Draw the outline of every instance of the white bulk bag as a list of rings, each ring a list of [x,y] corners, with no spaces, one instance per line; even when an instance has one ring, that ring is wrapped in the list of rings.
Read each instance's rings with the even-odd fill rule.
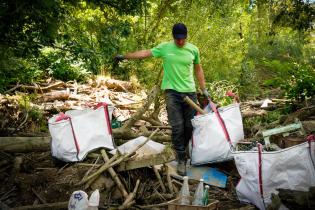
[[[271,193],[277,194],[276,189],[282,188],[287,189],[304,191],[308,191],[310,186],[315,186],[315,172],[310,153],[310,143],[306,142],[301,144],[288,148],[277,151],[269,152],[261,152],[261,146],[258,147],[260,151],[239,151],[233,152],[236,166],[241,177],[241,179],[236,188],[238,198],[241,201],[254,204],[260,209],[265,209],[271,202]]]
[[[195,116],[192,120],[193,130],[193,135],[191,143],[191,164],[195,165],[213,162],[219,162],[227,160],[233,158],[230,150],[231,146],[235,146],[238,141],[244,139],[244,135],[242,119],[239,104],[232,104],[225,107],[219,108],[217,110],[221,117],[224,122],[227,132],[230,138],[230,144],[225,134],[224,129],[217,116],[215,112],[213,112],[203,115],[199,115]]]
[[[52,156],[67,162],[79,161],[83,160],[87,153],[98,148],[103,148],[114,149],[112,138],[111,126],[109,116],[113,110],[113,106],[108,106],[101,102],[96,109],[74,110],[67,111],[65,114],[61,113],[49,119],[49,130],[52,137],[51,146]]]

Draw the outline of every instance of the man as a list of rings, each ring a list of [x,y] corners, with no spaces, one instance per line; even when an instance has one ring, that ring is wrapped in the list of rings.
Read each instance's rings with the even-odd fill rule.
[[[187,96],[194,101],[197,101],[195,84],[193,75],[195,74],[203,94],[209,98],[209,94],[205,87],[204,73],[200,63],[200,57],[198,48],[192,44],[186,42],[187,34],[187,27],[182,23],[178,23],[173,26],[172,32],[174,41],[162,43],[155,47],[149,50],[143,50],[116,56],[114,60],[119,61],[126,59],[141,59],[153,56],[154,57],[163,59],[163,66],[164,72],[161,89],[166,91],[165,92],[167,113],[169,122],[172,128],[172,142],[174,150],[176,151],[178,164],[177,167],[177,172],[181,175],[186,175],[186,147],[192,135],[192,126],[191,121],[196,111],[183,101],[183,97]]]

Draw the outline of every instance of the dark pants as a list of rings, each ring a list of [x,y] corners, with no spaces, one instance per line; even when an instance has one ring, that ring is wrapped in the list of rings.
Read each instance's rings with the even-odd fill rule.
[[[191,121],[195,114],[195,110],[188,105],[183,99],[186,95],[195,102],[197,101],[196,93],[192,92],[193,93],[181,93],[174,90],[166,90],[165,93],[167,113],[169,122],[172,128],[172,141],[173,147],[177,154],[177,158],[180,160],[186,160],[186,154],[185,150],[192,135],[192,130],[193,130],[192,126]]]

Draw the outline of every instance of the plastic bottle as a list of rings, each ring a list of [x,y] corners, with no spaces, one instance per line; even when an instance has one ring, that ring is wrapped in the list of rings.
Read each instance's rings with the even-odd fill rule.
[[[184,180],[183,183],[179,196],[179,204],[184,205],[190,205],[190,194],[188,182],[188,176],[184,176],[183,179]]]
[[[97,188],[91,195],[89,199],[89,203],[88,210],[98,210],[99,203],[100,197],[99,191]]]
[[[209,186],[207,185],[206,184],[205,189],[203,195],[203,205],[206,206],[208,205],[209,199]]]
[[[68,210],[87,210],[88,206],[88,196],[86,192],[79,190],[81,191],[74,191],[71,196],[68,205]]]
[[[203,206],[203,202],[204,186],[204,180],[202,179],[200,179],[200,181],[194,195],[194,198],[192,204],[193,205],[199,206]]]

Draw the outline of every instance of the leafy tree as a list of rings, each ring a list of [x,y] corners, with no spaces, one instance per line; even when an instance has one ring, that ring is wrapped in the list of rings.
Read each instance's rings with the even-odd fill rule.
[[[114,52],[117,52],[119,38],[115,40],[116,35],[120,33],[127,37],[129,31],[130,25],[126,17],[130,14],[136,14],[139,10],[143,1],[137,0],[127,1],[123,3],[119,0],[113,1],[63,1],[49,0],[45,1],[33,0],[24,1],[18,0],[5,0],[0,5],[0,84],[0,92],[8,85],[19,81],[30,82],[42,73],[45,75],[45,69],[42,69],[38,64],[42,63],[40,54],[40,50],[46,47],[51,47],[68,51],[66,62],[68,66],[77,63],[81,63],[82,68],[97,74],[102,67],[101,64],[109,62],[109,57],[112,57]],[[36,66],[36,71],[30,70],[29,65]],[[28,79],[23,78],[24,74],[34,75],[26,78]],[[92,13],[96,11],[96,15]]]

